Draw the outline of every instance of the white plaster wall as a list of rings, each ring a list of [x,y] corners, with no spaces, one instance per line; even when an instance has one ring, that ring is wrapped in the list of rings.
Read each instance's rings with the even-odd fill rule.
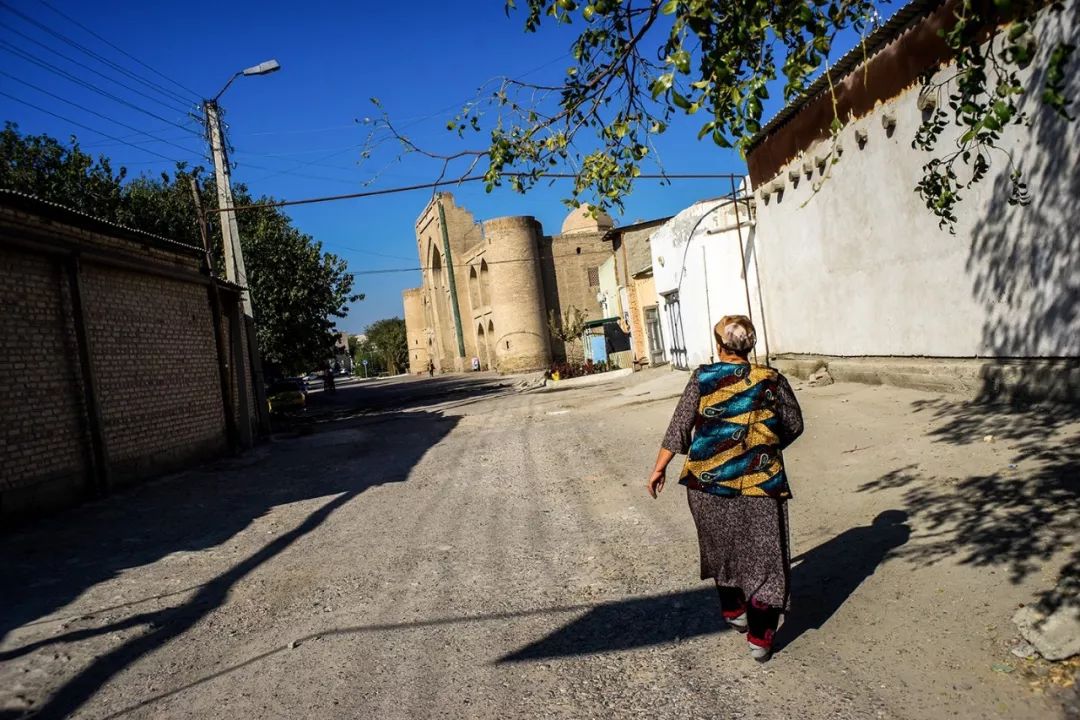
[[[604,294],[606,301],[603,308],[604,317],[621,317],[621,307],[618,283],[616,277],[616,263],[614,255],[610,255],[598,268],[599,286],[599,291]]]
[[[1035,357],[1080,356],[1080,121],[1070,123],[1057,118],[1038,101],[1041,78],[1034,79],[1029,105],[1031,128],[1012,126],[1005,131],[1005,143],[1026,174],[1033,202],[1028,207],[1008,206],[1007,158],[996,152],[990,175],[962,197],[954,236],[938,228],[938,223],[913,190],[930,155],[910,146],[923,114],[916,106],[918,88],[914,88],[845,127],[840,136],[843,153],[824,179],[818,171],[793,186],[787,170],[803,165],[798,159],[777,176],[786,182],[782,198],[763,199],[759,187],[756,226],[771,351],[849,356],[888,355]],[[1053,37],[1078,36],[1076,2],[1069,2],[1064,13],[1045,15],[1037,33],[1045,52]],[[1076,57],[1069,67],[1071,97],[1080,98]],[[889,137],[881,122],[884,113],[894,114],[897,126]],[[854,131],[865,130],[869,139],[860,150]],[[943,136],[939,149],[947,153],[953,138]],[[807,151],[810,156],[828,151],[825,146]],[[1032,66],[1044,66],[1045,53]]]
[[[656,290],[659,301],[667,359],[671,361],[670,348],[674,335],[663,293],[678,289],[688,367],[715,361],[712,327],[724,314],[748,314],[757,320],[759,316],[753,233],[747,221],[745,204],[740,205],[741,237],[749,271],[749,291],[755,312],[748,312],[743,269],[739,252],[740,234],[733,207],[728,201],[721,199],[700,202],[679,213],[656,231],[650,241]],[[759,351],[763,350],[763,336],[759,331]]]

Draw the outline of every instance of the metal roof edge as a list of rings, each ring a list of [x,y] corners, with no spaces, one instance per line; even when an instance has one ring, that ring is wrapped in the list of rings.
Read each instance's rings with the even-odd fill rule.
[[[164,245],[168,248],[202,256],[205,252],[203,248],[138,229],[125,226],[28,193],[6,188],[0,188],[0,205],[36,212],[49,219],[60,221],[83,229],[115,234],[118,230],[123,238],[140,242],[150,240],[159,245]]]
[[[912,0],[897,11],[889,20],[842,56],[831,68],[832,84],[837,84],[846,78],[864,62],[874,56],[918,21],[929,15],[931,11],[944,4],[945,0]],[[823,72],[793,100],[786,105],[775,115],[752,137],[747,145],[747,153],[751,151],[767,137],[800,112],[804,106],[827,90],[829,86],[829,76]]]

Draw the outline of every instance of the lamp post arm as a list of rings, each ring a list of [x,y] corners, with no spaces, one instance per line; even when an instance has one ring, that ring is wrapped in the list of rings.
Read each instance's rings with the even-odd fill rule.
[[[230,86],[235,79],[243,74],[243,71],[240,71],[233,74],[221,90],[214,96],[213,101],[216,102]]]

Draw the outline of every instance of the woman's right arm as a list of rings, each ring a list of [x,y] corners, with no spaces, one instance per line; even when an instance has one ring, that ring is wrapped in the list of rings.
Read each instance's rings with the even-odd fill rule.
[[[663,489],[667,466],[676,454],[686,454],[689,450],[699,402],[699,390],[697,380],[697,369],[692,374],[676,407],[662,442],[654,469],[647,483],[647,489],[653,498]]]

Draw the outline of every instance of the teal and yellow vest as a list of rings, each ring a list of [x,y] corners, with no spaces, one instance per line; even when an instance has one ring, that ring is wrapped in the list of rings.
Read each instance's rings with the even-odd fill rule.
[[[699,402],[695,431],[679,483],[694,489],[721,496],[769,496],[779,498],[791,497],[782,459],[778,434],[780,419],[776,411],[778,373],[769,367],[721,362],[703,366],[698,370]]]

